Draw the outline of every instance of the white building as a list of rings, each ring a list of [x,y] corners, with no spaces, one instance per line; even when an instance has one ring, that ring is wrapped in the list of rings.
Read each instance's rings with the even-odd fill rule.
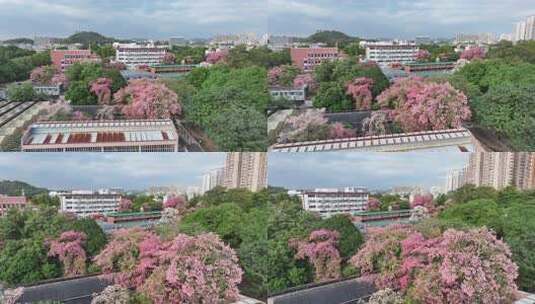
[[[98,214],[106,214],[116,212],[118,211],[119,205],[122,197],[121,193],[114,190],[101,190],[97,191],[79,190],[74,190],[72,191],[66,191],[50,193],[51,196],[58,196],[60,200],[60,211],[74,214],[79,217],[85,217]]]
[[[462,168],[464,169],[455,170],[451,170],[447,177],[446,183],[445,190],[446,193],[457,190],[466,184],[466,174],[467,168]]]
[[[271,87],[269,90],[271,96],[274,100],[283,99],[291,101],[300,101],[302,102],[306,100],[306,93],[305,91],[306,87],[296,89],[296,88],[275,87]]]
[[[513,42],[515,42],[527,40],[535,40],[535,15],[529,17],[525,20],[515,23],[513,30]]]
[[[410,63],[416,61],[419,48],[416,43],[408,41],[399,41],[396,40],[392,41],[386,41],[374,42],[362,41],[360,45],[366,49],[366,60],[375,62],[379,64],[406,63]]]
[[[340,189],[332,188],[297,191],[290,191],[289,194],[297,195],[301,198],[304,210],[318,213],[323,217],[329,217],[338,214],[353,214],[366,211],[369,196],[369,192],[366,188],[349,187]]]
[[[223,185],[224,177],[224,168],[219,168],[212,170],[203,175],[202,181],[202,185],[201,190],[203,194],[215,188],[215,187]]]
[[[144,45],[133,43],[128,44],[114,43],[113,45],[116,50],[116,61],[123,63],[129,67],[133,67],[143,65],[153,65],[162,64],[165,56],[167,52],[168,46],[156,45],[152,42]]]

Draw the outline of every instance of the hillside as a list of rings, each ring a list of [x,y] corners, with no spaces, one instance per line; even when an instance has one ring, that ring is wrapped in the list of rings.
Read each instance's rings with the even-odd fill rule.
[[[319,31],[306,38],[306,42],[317,43],[324,43],[330,46],[333,46],[337,44],[346,44],[354,41],[358,41],[359,39],[355,37],[352,37],[342,32],[338,31]]]
[[[110,44],[117,40],[113,39],[115,38],[106,37],[98,33],[94,32],[79,32],[70,36],[62,41],[65,43],[71,44],[75,43],[79,43],[85,46],[91,45],[95,45]]]
[[[47,193],[48,189],[36,187],[24,182],[16,181],[2,180],[4,181],[0,181],[0,193],[5,195],[14,196],[21,195],[23,189],[26,196],[33,196],[37,194],[43,193]]]
[[[31,39],[27,38],[16,38],[14,39],[10,39],[2,41],[5,44],[32,44],[35,42]]]

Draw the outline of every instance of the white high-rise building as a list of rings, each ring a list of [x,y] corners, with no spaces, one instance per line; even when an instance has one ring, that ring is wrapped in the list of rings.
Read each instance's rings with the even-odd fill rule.
[[[205,193],[213,189],[218,186],[222,186],[223,185],[224,175],[224,169],[222,168],[219,168],[212,170],[203,175],[201,191]]]
[[[297,195],[301,198],[304,210],[318,213],[323,217],[329,217],[338,214],[354,214],[367,211],[367,207],[369,195],[369,191],[364,188],[350,187],[340,189],[332,188],[307,190],[301,191],[289,191],[289,194]]]
[[[535,16],[530,16],[525,20],[515,23],[513,30],[513,42],[523,41],[526,40],[535,40]]]
[[[112,190],[101,190],[97,191],[79,190],[75,190],[73,191],[64,191],[51,193],[51,195],[57,195],[60,200],[60,211],[62,212],[74,214],[79,217],[87,217],[92,215],[113,213],[118,211],[119,206],[122,196],[119,192]]]
[[[456,170],[452,170],[447,177],[446,185],[445,187],[445,191],[446,193],[457,190],[466,184],[466,174],[467,168],[463,168],[463,169]]]
[[[224,177],[223,186],[229,189],[247,189],[254,192],[259,191],[267,187],[267,153],[257,152],[229,152],[226,157],[224,171]]]
[[[142,65],[146,65],[150,66],[153,65],[162,64],[165,56],[167,52],[168,46],[160,45],[155,45],[154,43],[150,43],[143,45],[132,43],[128,44],[114,43],[113,45],[116,50],[116,61],[123,63],[129,67],[133,67]]]

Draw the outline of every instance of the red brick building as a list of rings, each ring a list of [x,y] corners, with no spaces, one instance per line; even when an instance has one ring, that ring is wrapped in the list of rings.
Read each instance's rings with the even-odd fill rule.
[[[52,50],[50,54],[53,65],[57,67],[61,71],[63,71],[73,64],[77,62],[88,61],[98,62],[99,58],[96,55],[92,54],[90,50]]]
[[[22,196],[7,196],[0,194],[0,216],[2,216],[8,212],[8,210],[13,208],[22,209],[26,206],[27,202],[26,197]]]
[[[318,65],[325,61],[329,61],[338,59],[342,56],[337,47],[313,47],[309,48],[293,48],[290,50],[291,54],[292,64],[298,67],[305,72],[311,72]]]

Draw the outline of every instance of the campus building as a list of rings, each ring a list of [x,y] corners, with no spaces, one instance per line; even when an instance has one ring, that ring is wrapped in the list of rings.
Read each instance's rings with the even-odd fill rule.
[[[223,186],[228,189],[247,189],[254,192],[259,191],[267,187],[267,154],[259,152],[229,152],[226,157],[224,169],[224,175]]]
[[[51,50],[50,53],[52,64],[62,72],[75,63],[80,62],[98,62],[101,60],[89,50]]]
[[[307,72],[312,72],[314,68],[323,62],[327,61],[331,61],[339,59],[341,55],[337,47],[311,47],[309,48],[291,48],[290,52],[293,65],[299,67],[302,71]]]
[[[306,87],[299,88],[283,87],[271,87],[269,90],[271,97],[275,100],[284,99],[284,100],[300,102],[304,102],[306,99]]]
[[[25,196],[7,196],[0,194],[0,217],[6,214],[9,210],[14,208],[19,210],[23,209],[26,205],[27,204],[27,200]]]
[[[22,138],[22,151],[27,152],[178,152],[178,134],[172,121],[168,119],[156,119],[154,120],[127,120],[93,121],[38,122],[29,126]]]
[[[79,190],[72,191],[63,191],[55,193],[51,193],[52,196],[57,196],[60,201],[60,211],[62,212],[74,214],[79,217],[87,217],[93,215],[104,215],[117,212],[119,207],[122,196],[120,192],[112,190],[101,190],[97,191]]]
[[[366,60],[378,63],[378,64],[409,63],[416,61],[419,50],[419,48],[416,43],[407,41],[393,41],[371,42],[363,41],[360,45],[366,49]]]
[[[149,65],[147,66],[162,64],[165,56],[167,52],[167,46],[156,45],[153,43],[149,43],[144,45],[133,43],[128,44],[114,43],[113,45],[116,50],[116,61],[124,64],[129,67],[133,67],[143,65]]]
[[[309,211],[318,213],[323,217],[329,217],[338,214],[354,214],[367,211],[367,205],[369,196],[369,192],[366,188],[349,187],[340,189],[330,188],[320,189],[322,188],[299,191],[290,191],[289,194],[299,196],[302,202],[303,209]]]

